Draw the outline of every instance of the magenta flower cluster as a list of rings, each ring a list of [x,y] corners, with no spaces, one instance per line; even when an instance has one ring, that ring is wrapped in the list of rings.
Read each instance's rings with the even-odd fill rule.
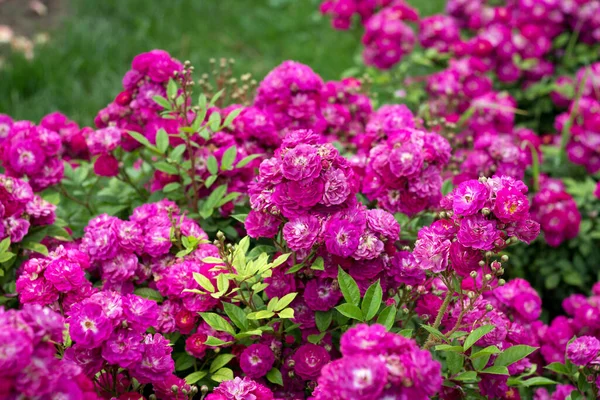
[[[12,121],[8,116],[0,115],[0,149],[0,163],[4,168],[7,175],[19,178],[26,177],[33,190],[37,192],[56,184],[62,179],[64,172],[63,164],[60,155],[62,147],[59,134],[41,126],[37,126],[29,121]]]
[[[390,126],[384,123],[380,129],[383,134],[382,140],[371,149],[368,158],[361,191],[372,201],[376,201],[380,207],[392,213],[401,212],[410,216],[426,209],[436,207],[441,199],[441,190],[443,181],[442,173],[450,158],[451,148],[447,140],[438,134],[417,129],[398,126]],[[387,115],[389,121],[395,120],[400,123],[406,119],[403,108],[397,108]]]
[[[102,398],[97,395],[93,384],[78,364],[66,359],[61,360],[55,357],[55,343],[62,343],[63,339],[64,321],[61,315],[47,308],[37,305],[26,305],[20,310],[6,310],[0,307],[0,324],[3,328],[0,332],[0,397],[4,399],[25,398],[49,398],[84,399],[94,400]]]
[[[531,210],[533,218],[539,223],[544,234],[545,241],[551,246],[556,247],[565,241],[577,237],[579,230],[582,217],[572,196],[567,192],[562,181],[542,176],[540,191],[536,193],[532,200],[532,208]]]
[[[434,224],[419,231],[413,254],[421,268],[436,273],[451,267],[460,275],[466,276],[477,269],[483,253],[489,251],[496,253],[505,248],[512,237],[530,244],[539,234],[539,224],[531,219],[529,212],[529,201],[526,195],[528,189],[523,182],[507,177],[494,177],[489,179],[464,181],[442,200],[441,207],[450,213],[450,218],[437,220]]]
[[[432,397],[442,388],[441,363],[432,359],[431,353],[418,347],[414,341],[388,331],[382,326],[377,324],[370,326],[360,323],[342,335],[340,346],[342,357],[326,365],[321,371],[317,387],[313,393],[313,400],[338,400],[347,399],[366,400],[386,398],[400,398],[424,400]]]
[[[56,218],[56,206],[43,199],[38,195],[34,194],[32,188],[29,183],[20,179],[0,174],[0,241],[9,238],[12,243],[16,243],[21,242],[24,237],[32,226],[41,226],[53,224]]]
[[[332,26],[336,29],[343,30],[349,29],[351,25],[353,16],[358,14],[363,23],[367,20],[379,9],[393,2],[393,0],[326,0],[321,4],[320,9],[321,13],[330,17]]]

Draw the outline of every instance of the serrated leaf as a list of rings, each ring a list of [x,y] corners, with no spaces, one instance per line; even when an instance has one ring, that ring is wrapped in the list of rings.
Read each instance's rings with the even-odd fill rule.
[[[497,354],[503,352],[496,346],[492,345],[480,350],[479,350],[475,352],[474,353],[472,349],[472,353],[469,358],[473,359],[484,356],[487,354]]]
[[[395,322],[397,310],[395,306],[391,305],[382,310],[380,314],[377,319],[377,323],[385,326],[388,331],[391,330]]]
[[[169,153],[169,158],[176,162],[180,162],[184,153],[185,153],[186,148],[186,144],[181,144],[177,146]]]
[[[197,371],[190,374],[184,378],[187,384],[192,385],[199,381],[207,375],[207,372],[203,371]]]
[[[353,305],[357,308],[360,303],[360,291],[358,286],[355,280],[339,266],[338,275],[338,281],[341,291],[346,302]]]
[[[526,387],[537,386],[548,385],[552,385],[557,383],[556,381],[543,377],[533,377],[526,380],[520,382],[520,385]]]
[[[237,156],[237,147],[235,146],[230,146],[225,152],[221,160],[221,170],[231,170],[234,162]]]
[[[235,168],[242,168],[249,164],[249,163],[255,159],[260,157],[264,155],[262,154],[253,154],[245,157],[236,164]]]
[[[234,342],[229,341],[225,341],[221,339],[212,336],[208,336],[207,341],[206,339],[205,344],[208,346],[217,347],[219,346],[232,344]]]
[[[202,262],[208,264],[223,264],[223,260],[217,257],[210,256],[202,259]]]
[[[268,381],[275,384],[282,386],[283,386],[282,374],[281,374],[280,370],[276,368],[272,368],[267,374],[266,376]]]
[[[242,223],[245,223],[246,217],[247,219],[248,214],[235,214],[231,215],[232,218]]]
[[[214,285],[212,283],[209,278],[208,278],[202,274],[195,272],[194,271],[193,276],[194,280],[204,289],[210,293],[214,293],[215,291]]]
[[[178,371],[183,371],[190,368],[194,365],[195,359],[195,358],[190,355],[186,353],[182,353],[176,358],[175,365],[175,370]]]
[[[230,127],[235,118],[245,109],[241,107],[231,111],[227,116],[226,118],[223,126],[227,128]]]
[[[322,333],[311,335],[310,334],[307,338],[308,342],[313,344],[317,344],[322,340],[326,333],[327,332],[320,332]]]
[[[454,352],[447,352],[446,355],[446,363],[450,373],[454,375],[455,374],[456,374],[463,369],[464,362],[464,358],[462,354]]]
[[[229,363],[229,361],[230,361],[236,357],[232,354],[220,354],[213,360],[210,366],[209,370],[210,374],[215,372]]]
[[[213,210],[221,199],[225,194],[227,190],[227,185],[225,184],[219,186],[213,190],[203,205],[202,210],[204,210],[206,214],[206,218],[212,214]]]
[[[163,301],[163,297],[162,296],[157,290],[149,288],[143,287],[142,287],[134,289],[134,294],[146,299],[153,300],[157,302],[161,302]]]
[[[254,312],[247,315],[247,319],[254,320],[265,319],[273,317],[275,314],[274,312],[267,310],[263,310],[255,312]]]
[[[559,374],[563,374],[567,375],[571,374],[569,368],[565,365],[561,363],[557,362],[554,362],[550,364],[544,367],[544,368],[557,373]]]
[[[424,324],[420,326],[434,336],[440,339],[445,342],[448,342],[448,340],[445,335],[435,328],[434,328],[431,326]]]
[[[277,301],[275,306],[273,310],[275,311],[279,311],[283,309],[289,305],[296,297],[298,293],[289,293],[285,295],[282,298]]]
[[[169,137],[166,131],[162,128],[161,128],[157,131],[156,138],[156,145],[159,151],[163,154],[165,153],[169,146]]]
[[[508,366],[528,356],[538,348],[524,345],[516,345],[508,348],[498,355],[494,363],[494,366]]]
[[[153,166],[158,170],[167,174],[172,175],[177,175],[178,171],[176,167],[170,164],[165,161],[160,161],[153,164]]]
[[[475,381],[477,378],[477,373],[474,371],[466,371],[452,378],[452,380],[461,381]]]
[[[316,325],[319,331],[323,332],[327,330],[331,324],[333,316],[333,314],[332,310],[330,310],[325,312],[321,311],[317,311],[315,314],[315,319]]]
[[[176,82],[171,78],[170,78],[167,85],[167,96],[170,98],[174,98],[177,94],[178,88]]]
[[[177,190],[181,188],[181,184],[177,182],[171,182],[164,186],[162,190],[163,190],[164,193],[169,193]]]
[[[480,371],[484,369],[487,365],[491,356],[490,352],[482,355],[481,356],[471,360],[473,367],[476,371]]]
[[[213,132],[218,132],[221,126],[221,117],[219,113],[217,112],[212,112],[209,118],[208,124],[210,128]]]
[[[414,333],[413,329],[403,329],[397,333],[401,335],[402,336],[408,338],[412,338],[413,333]]]
[[[0,254],[6,252],[11,244],[10,237],[8,237],[6,238],[0,242]]]
[[[224,310],[227,315],[232,321],[236,326],[242,330],[248,330],[248,325],[246,313],[239,307],[235,305],[228,302],[222,302]]]
[[[495,366],[496,365],[493,366],[481,371],[481,373],[491,374],[502,375],[509,375],[508,368],[504,366]]]
[[[217,203],[216,208],[221,207],[226,204],[237,199],[241,194],[240,192],[231,192],[226,195]]]
[[[223,93],[224,93],[225,89],[221,89],[214,95],[210,101],[209,106],[209,108],[215,105],[216,103]]]
[[[363,321],[363,317],[361,309],[357,306],[353,304],[349,303],[344,303],[334,308],[343,315],[349,318],[351,318],[359,321]]]
[[[317,257],[311,266],[312,271],[313,270],[317,270],[322,271],[324,270],[324,261],[322,257]]]
[[[278,316],[281,318],[290,319],[294,318],[294,313],[295,313],[294,309],[290,308],[286,308],[279,312],[278,311]]]
[[[211,375],[211,379],[216,382],[222,382],[226,381],[233,380],[234,376],[232,370],[228,368],[221,368]]]
[[[377,281],[370,286],[365,293],[365,295],[361,305],[361,310],[365,321],[369,321],[376,315],[379,310],[381,306],[383,294],[381,285],[379,281]]]
[[[496,328],[491,325],[484,325],[472,331],[465,340],[463,347],[465,352],[476,343],[481,338]]]
[[[156,103],[162,107],[166,110],[170,110],[171,109],[171,105],[169,101],[165,98],[161,96],[157,95],[156,95],[152,97],[155,103]]]
[[[435,348],[436,351],[445,351],[462,353],[464,351],[463,350],[462,346],[445,344],[440,344],[442,345],[437,345]]]
[[[210,188],[214,183],[218,177],[217,175],[212,175],[208,177],[205,182],[205,186],[206,188]]]
[[[215,313],[201,312],[200,314],[204,321],[208,324],[214,329],[218,331],[224,331],[229,333],[233,335],[235,332],[233,328],[224,318],[219,315]]]
[[[210,174],[213,175],[217,175],[218,171],[218,162],[216,158],[212,155],[208,157],[207,162],[207,168]]]
[[[21,242],[21,247],[41,254],[45,256],[48,256],[48,250],[46,246],[40,243],[30,242]]]

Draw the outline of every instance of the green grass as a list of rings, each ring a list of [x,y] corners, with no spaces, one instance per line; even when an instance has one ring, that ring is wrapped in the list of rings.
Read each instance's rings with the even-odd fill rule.
[[[51,42],[36,50],[36,58],[30,63],[18,56],[10,57],[4,70],[0,71],[0,112],[7,113],[18,119],[30,119],[36,121],[49,112],[59,110],[82,124],[90,124],[97,111],[111,101],[120,90],[120,80],[135,55],[154,48],[162,48],[181,60],[191,60],[197,71],[206,71],[210,57],[235,57],[237,73],[251,72],[258,80],[283,60],[292,59],[308,64],[325,79],[337,79],[343,71],[354,65],[360,53],[360,28],[347,32],[332,30],[328,19],[319,16],[317,0],[107,0],[98,1],[70,0],[70,13],[59,28],[51,34]],[[425,15],[440,10],[445,0],[411,0]]]

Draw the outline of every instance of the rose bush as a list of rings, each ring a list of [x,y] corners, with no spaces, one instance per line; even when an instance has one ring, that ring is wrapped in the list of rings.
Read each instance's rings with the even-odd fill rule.
[[[599,396],[600,306],[596,271],[599,249],[598,198],[597,67],[586,58],[597,40],[596,1],[577,6],[557,1],[511,1],[500,7],[481,1],[449,1],[447,14],[422,19],[403,1],[327,0],[321,8],[338,29],[347,29],[356,13],[364,25],[365,64],[396,69],[403,82],[389,81],[381,91],[370,83],[383,74],[368,68],[368,77],[326,82],[308,66],[289,60],[276,67],[256,86],[247,75],[231,82],[228,61],[219,62],[213,81],[196,81],[194,68],[159,49],[136,56],[113,100],[95,118],[93,127],[82,127],[56,111],[36,123],[0,115],[0,322],[0,398],[269,400],[274,399],[590,399]],[[373,93],[390,91],[406,90],[406,104],[379,104]],[[406,76],[417,62],[432,69],[423,77]],[[558,294],[563,308],[552,306]],[[555,126],[558,134],[541,134]]]

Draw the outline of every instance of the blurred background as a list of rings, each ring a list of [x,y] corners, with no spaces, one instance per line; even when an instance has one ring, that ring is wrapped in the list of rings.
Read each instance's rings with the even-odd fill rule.
[[[237,74],[249,72],[258,80],[283,60],[290,59],[308,64],[325,79],[337,79],[346,70],[354,66],[360,54],[360,26],[350,34],[332,29],[318,11],[320,0],[15,0],[0,0],[0,111],[18,119],[38,120],[52,111],[61,111],[82,125],[90,125],[97,111],[106,105],[121,89],[120,81],[136,54],[156,48],[164,49],[180,60],[191,60],[198,74],[209,70],[209,58],[235,58]],[[407,0],[425,16],[443,10],[444,0]]]

